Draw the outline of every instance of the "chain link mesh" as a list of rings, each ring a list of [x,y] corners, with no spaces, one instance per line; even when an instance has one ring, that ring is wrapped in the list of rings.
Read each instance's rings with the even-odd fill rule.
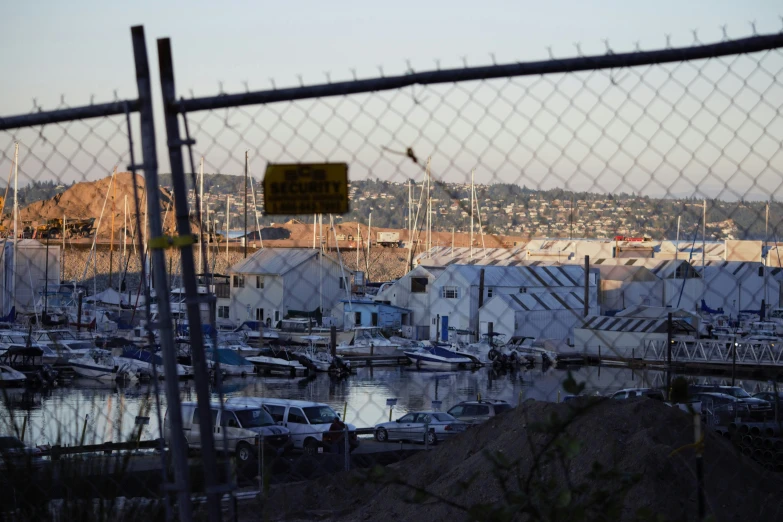
[[[486,72],[484,78],[366,89],[359,79],[341,95],[320,96],[311,87],[176,101],[181,133],[167,141],[186,145],[186,171],[159,176],[163,233],[176,236],[173,184],[188,182],[190,228],[198,242],[166,249],[167,295],[156,295],[145,255],[148,242],[144,177],[135,174],[136,104],[127,113],[0,131],[0,169],[11,173],[3,214],[3,298],[0,364],[9,387],[2,390],[3,511],[11,518],[121,518],[150,512],[157,517],[177,517],[169,491],[186,488],[198,517],[209,500],[203,453],[217,452],[224,505],[244,521],[270,517],[287,519],[452,516],[497,521],[516,510],[535,520],[593,520],[599,508],[616,520],[643,520],[655,512],[668,519],[697,519],[703,490],[708,514],[763,520],[780,516],[775,487],[783,468],[777,391],[781,353],[783,274],[778,248],[783,182],[782,54],[779,43],[705,56],[698,40],[675,61],[663,54],[629,55],[608,66],[598,57],[576,57],[566,73],[554,58],[535,74]],[[265,216],[262,173],[268,163],[348,163],[351,209],[345,216]],[[197,256],[198,284],[202,326],[207,335],[214,448],[200,447],[200,428],[189,337],[187,281],[181,275],[179,247]],[[184,439],[174,432],[157,379],[165,374],[158,349],[159,299],[170,300],[176,350]],[[177,483],[170,448],[187,444],[189,483]],[[15,167],[19,185],[17,226],[12,216]],[[723,483],[761,484],[744,496]],[[504,479],[532,478],[509,495]],[[18,369],[37,387],[10,383]],[[707,435],[694,444],[694,423]],[[153,290],[148,309],[145,283]]]

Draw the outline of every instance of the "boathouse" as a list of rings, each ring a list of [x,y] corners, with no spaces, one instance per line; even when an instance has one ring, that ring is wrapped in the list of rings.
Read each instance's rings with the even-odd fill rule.
[[[263,248],[230,268],[230,293],[228,308],[228,319],[236,324],[246,320],[255,320],[274,325],[291,313],[312,313],[317,316],[319,311],[325,316],[332,315],[332,308],[342,299],[347,298],[353,281],[353,272],[343,268],[338,261],[316,249],[274,248]],[[218,301],[218,312],[221,307],[222,303]]]

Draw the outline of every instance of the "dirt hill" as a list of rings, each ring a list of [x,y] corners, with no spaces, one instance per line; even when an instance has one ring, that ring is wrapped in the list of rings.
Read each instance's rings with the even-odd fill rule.
[[[368,472],[360,470],[272,489],[267,496],[266,512],[288,520],[325,519],[342,521],[387,520],[448,520],[452,522],[474,520],[576,520],[665,521],[698,520],[694,449],[686,447],[693,442],[692,417],[652,399],[625,402],[601,400],[574,418],[565,431],[567,437],[551,445],[551,432],[541,428],[554,420],[569,419],[574,407],[585,407],[588,403],[582,399],[564,404],[528,402],[427,452],[422,452],[398,464]],[[718,521],[752,520],[756,521],[779,520],[783,511],[779,495],[783,482],[779,475],[766,470],[739,454],[728,440],[710,431],[705,438],[704,469],[707,519]],[[613,511],[607,500],[619,499]],[[535,458],[548,448],[548,458]],[[530,488],[525,487],[527,476],[531,475]],[[247,512],[242,520],[255,519]]]
[[[19,210],[20,222],[30,221],[34,223],[43,223],[50,219],[62,219],[64,215],[69,220],[96,218],[96,227],[103,208],[103,214],[98,233],[100,238],[108,238],[110,235],[113,210],[115,235],[118,238],[123,226],[125,211],[125,199],[127,195],[129,230],[134,230],[136,217],[134,195],[134,187],[139,196],[141,209],[140,217],[142,224],[146,213],[145,182],[144,177],[140,175],[133,176],[129,171],[115,174],[113,187],[111,183],[111,176],[96,181],[78,183],[50,199],[35,202]],[[167,208],[171,208],[166,217],[164,228],[168,234],[174,229],[173,197],[167,190],[160,188],[161,211],[165,214]],[[7,227],[12,226],[12,220],[6,218],[5,223]]]

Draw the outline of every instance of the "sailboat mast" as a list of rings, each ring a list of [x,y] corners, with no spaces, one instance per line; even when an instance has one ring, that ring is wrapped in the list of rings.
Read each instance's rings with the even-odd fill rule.
[[[122,257],[123,263],[126,258],[127,231],[128,219],[127,213],[128,209],[127,198],[127,193],[124,196],[124,219],[123,223],[122,244]]]
[[[227,266],[226,270],[228,271],[228,267],[230,266],[229,261],[229,235],[230,213],[230,196],[231,195],[227,194],[226,205],[226,260]]]
[[[253,183],[253,179],[251,176],[249,179],[251,192],[253,196],[254,213],[255,217],[258,236],[261,248],[263,248],[263,239],[261,234],[261,230],[260,223],[258,215],[258,210],[255,191]]]
[[[470,217],[470,259],[472,262],[473,256],[473,240],[474,224],[473,215],[475,205],[474,202],[474,180],[475,168],[471,172],[471,193],[470,198],[471,202]]]
[[[113,268],[113,258],[114,236],[116,205],[116,183],[112,183],[112,194],[111,198],[112,202],[111,216],[110,237],[110,247],[109,270],[108,288],[112,288]],[[114,180],[116,176],[116,166],[112,175],[112,179]]]
[[[427,252],[426,256],[429,258],[432,246],[432,205],[430,181],[431,176],[430,163],[431,158],[428,158],[426,171],[427,181],[427,231],[426,238]]]
[[[203,168],[204,166],[204,159],[202,155],[200,160],[199,175],[199,246],[203,240],[204,232],[203,222],[204,220],[203,196],[204,174]],[[198,248],[199,259],[198,257],[198,265],[204,274],[207,272],[202,252],[202,248]]]
[[[706,289],[704,285],[705,274],[704,270],[706,258],[706,197],[703,201],[702,231],[702,260],[701,264],[702,270],[702,292],[701,299],[704,299]]]
[[[365,268],[367,272],[366,277],[369,278],[369,264],[371,244],[371,228],[372,212],[370,212],[369,215],[368,229],[367,248],[367,256],[365,260]]]
[[[13,206],[14,218],[13,226],[14,230],[13,270],[14,274],[11,286],[12,290],[11,294],[12,298],[12,303],[15,304],[16,300],[16,275],[18,272],[17,258],[18,246],[18,147],[19,149],[18,142],[15,143],[14,162],[14,202]]]
[[[248,252],[248,240],[247,236],[248,232],[248,208],[247,203],[248,181],[248,153],[247,149],[245,153],[244,190],[244,197],[243,201],[244,213],[244,258],[247,258]]]
[[[67,226],[67,221],[66,216],[67,215],[63,214],[62,237],[62,251],[61,260],[62,270],[61,281],[65,281],[65,256],[66,246],[65,237]]]

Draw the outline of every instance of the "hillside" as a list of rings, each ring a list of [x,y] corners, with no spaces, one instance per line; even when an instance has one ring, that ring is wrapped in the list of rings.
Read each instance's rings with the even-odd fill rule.
[[[688,240],[701,234],[702,201],[693,199],[665,199],[629,194],[602,194],[561,190],[540,191],[509,184],[476,185],[476,194],[481,213],[474,212],[477,232],[479,218],[486,234],[520,237],[566,237],[583,238],[624,236],[649,236],[655,239],[674,239],[677,234],[677,217],[681,218],[680,238]],[[345,216],[334,216],[335,224],[358,222],[367,226],[371,212],[373,229],[408,229],[408,188],[405,184],[374,180],[357,180],[350,183],[351,209]],[[765,202],[707,200],[707,238],[764,239],[773,241],[783,235],[783,204],[770,202],[769,231],[765,238]],[[30,205],[29,220],[41,216],[52,217],[69,203],[65,194],[77,187],[70,207],[76,217],[99,216],[108,180],[104,179],[96,182],[76,184],[67,189],[44,182],[37,182],[20,190],[20,198],[55,197],[61,191],[60,199],[50,205]],[[451,233],[469,233],[470,213],[470,185],[437,182],[432,190],[433,228],[437,233],[433,241],[442,244]],[[231,230],[239,230],[244,226],[243,177],[225,174],[206,174],[205,179],[205,205],[210,221],[223,231],[226,227],[226,206],[228,201]],[[312,235],[312,218],[308,216],[263,216],[263,192],[259,182],[255,180],[256,206],[249,192],[248,229],[256,230],[256,220],[261,227],[279,226],[294,219],[310,224]],[[132,203],[131,187],[121,181],[118,185],[116,218],[122,216],[122,194],[127,193]],[[170,200],[171,175],[163,174],[160,178],[165,206]],[[413,184],[414,213],[420,197],[420,188]],[[423,232],[424,213],[419,211],[417,228]],[[194,200],[192,189],[188,198],[192,209]],[[82,210],[91,212],[80,216]]]

